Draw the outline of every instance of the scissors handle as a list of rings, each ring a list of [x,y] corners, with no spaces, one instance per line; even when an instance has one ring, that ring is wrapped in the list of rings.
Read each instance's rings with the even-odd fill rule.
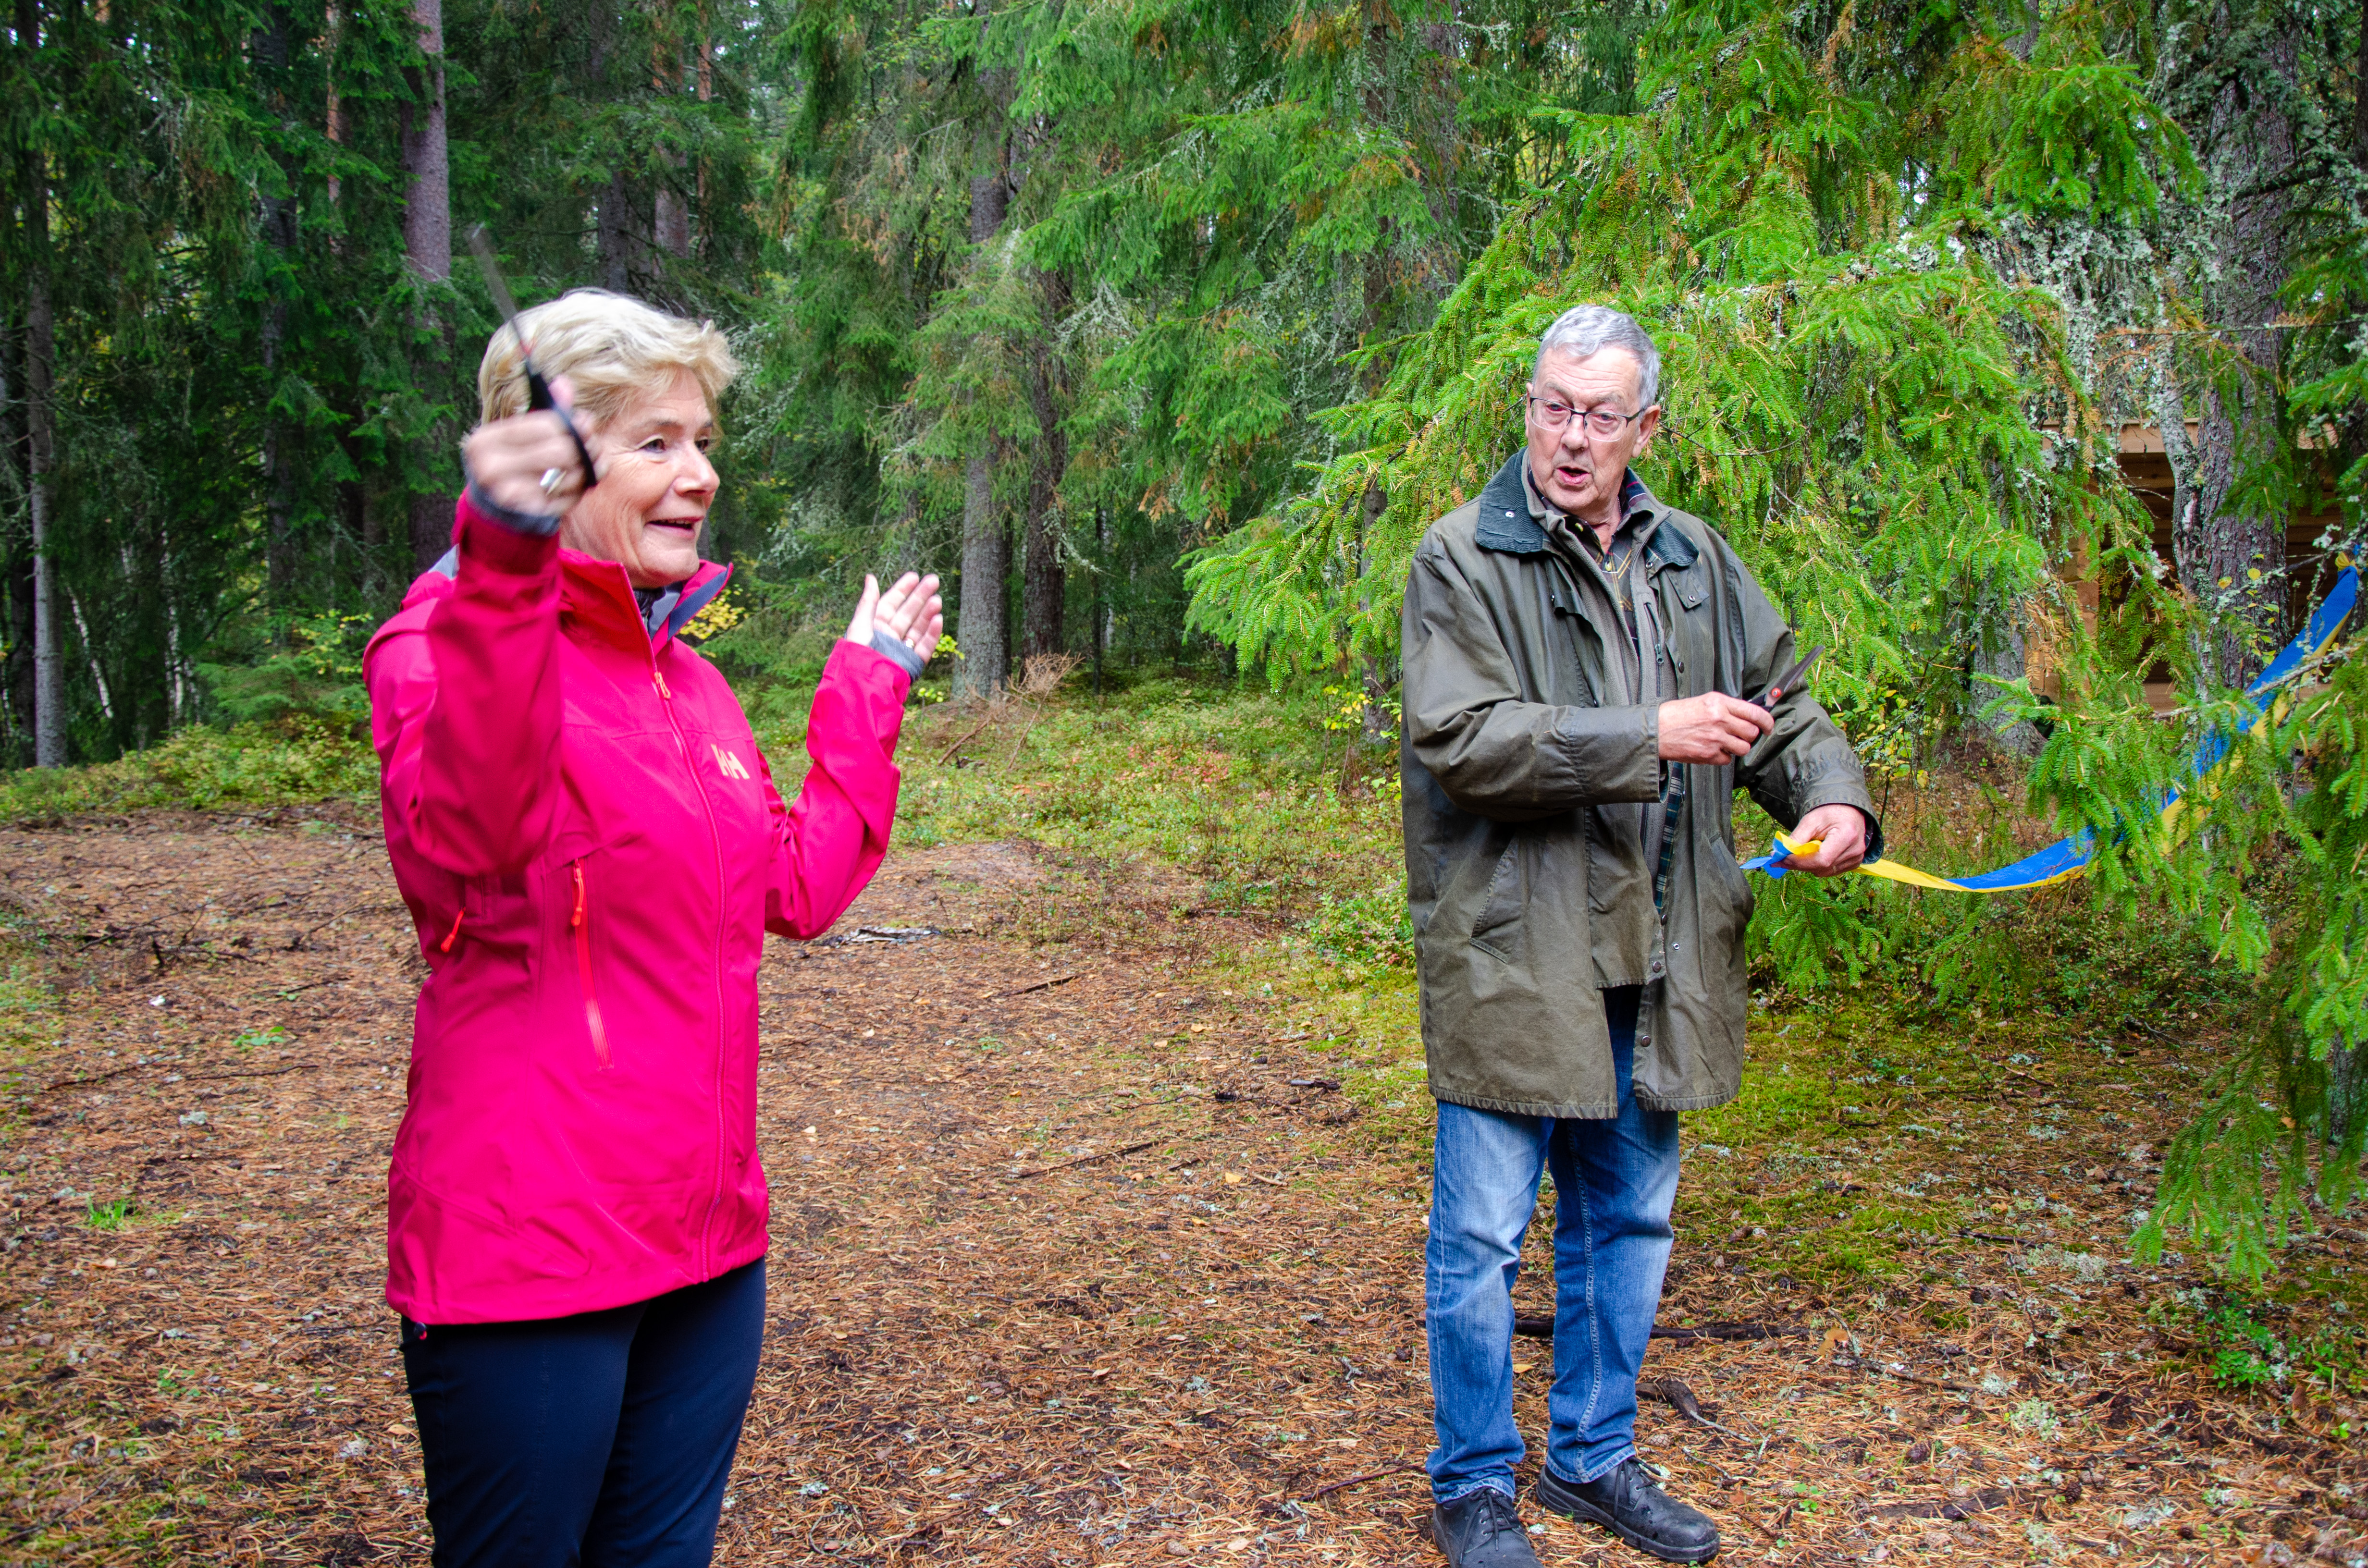
[[[550,410],[559,415],[576,449],[585,473],[584,489],[587,490],[598,483],[598,473],[592,456],[570,411],[558,407],[547,381],[528,358],[521,356],[528,385],[529,410]]]

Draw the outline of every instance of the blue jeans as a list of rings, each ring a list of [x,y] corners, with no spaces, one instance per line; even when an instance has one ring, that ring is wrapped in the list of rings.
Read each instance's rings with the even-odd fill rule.
[[[427,1326],[404,1320],[401,1344],[423,1449],[434,1568],[704,1568],[712,1557],[725,1487],[757,1371],[765,1305],[765,1265],[761,1258],[711,1280],[628,1306],[544,1321]]]
[[[1434,1187],[1426,1270],[1428,1335],[1438,1445],[1427,1460],[1435,1501],[1444,1504],[1487,1485],[1511,1495],[1525,1449],[1513,1414],[1511,1289],[1519,1272],[1520,1243],[1535,1210],[1542,1171],[1551,1169],[1555,1191],[1555,1327],[1546,1465],[1565,1481],[1592,1481],[1634,1453],[1635,1382],[1654,1321],[1673,1237],[1669,1221],[1679,1172],[1679,1115],[1637,1107],[1631,1085],[1639,987],[1605,991],[1618,1080],[1618,1116],[1594,1120],[1510,1115],[1442,1103],[1437,1108]]]

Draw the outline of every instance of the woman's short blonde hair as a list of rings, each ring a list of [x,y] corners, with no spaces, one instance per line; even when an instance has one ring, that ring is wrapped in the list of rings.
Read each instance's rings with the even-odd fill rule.
[[[506,327],[495,332],[486,347],[478,376],[482,422],[490,423],[527,410],[529,395],[519,347],[520,334],[531,349],[536,368],[548,381],[564,375],[573,381],[575,405],[596,429],[647,397],[664,392],[677,372],[688,370],[698,380],[712,413],[739,368],[723,335],[709,322],[694,323],[659,311],[637,300],[602,290],[580,289],[518,313],[517,334]]]

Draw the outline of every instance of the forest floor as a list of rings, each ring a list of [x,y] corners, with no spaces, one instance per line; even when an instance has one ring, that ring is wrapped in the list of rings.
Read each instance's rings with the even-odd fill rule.
[[[1433,1563],[1420,1460],[1429,1442],[1421,1298],[1428,1119],[1411,1038],[1369,1028],[1277,948],[1278,925],[1210,907],[1182,874],[1008,840],[903,849],[829,939],[774,946],[764,967],[761,1141],[774,1191],[768,1336],[718,1553],[723,1563]],[[2293,1321],[2237,1312],[2194,1261],[2135,1266],[2126,1243],[2177,1108],[2161,1085],[2196,1068],[2170,1017],[2100,1046],[1998,1018],[1881,1042],[1886,1075],[1863,1074],[1873,1026],[1841,1010],[1767,1011],[1743,1100],[1689,1123],[1679,1241],[1648,1378],[1681,1380],[1714,1426],[1647,1402],[1643,1451],[1721,1522],[1732,1562],[2361,1562],[2368,1553],[2363,1414],[2335,1381],[2313,1397],[2300,1363],[2339,1344],[2368,1238],[2338,1227],[2289,1254]],[[420,965],[372,818],[336,806],[240,815],[165,811],[0,832],[0,903],[51,958],[45,986],[0,995],[19,1027],[0,1147],[0,1562],[348,1564],[426,1561],[419,1458],[382,1288],[383,1187]],[[1645,1562],[1604,1537],[1528,1507],[1546,1563]],[[1551,1346],[1526,1337],[1515,1348],[1524,1429],[1540,1436]],[[1519,1288],[1523,1312],[1546,1310],[1543,1274]],[[2245,1346],[2296,1365],[2247,1373]]]

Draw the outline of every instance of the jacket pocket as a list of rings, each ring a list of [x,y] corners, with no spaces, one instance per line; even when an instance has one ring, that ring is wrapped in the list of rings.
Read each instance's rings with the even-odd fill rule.
[[[1527,878],[1520,861],[1523,835],[1517,831],[1510,835],[1481,895],[1471,935],[1472,943],[1508,961],[1515,956],[1527,903]]]
[[[584,862],[580,858],[570,864],[574,902],[570,921],[588,1035],[601,1070],[609,1069],[611,1061],[604,1023],[597,995],[592,952],[591,921]]]

